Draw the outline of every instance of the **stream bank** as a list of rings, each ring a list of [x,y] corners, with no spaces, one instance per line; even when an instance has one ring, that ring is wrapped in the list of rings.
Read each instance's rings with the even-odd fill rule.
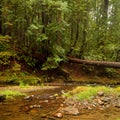
[[[43,89],[46,88],[45,86],[41,89],[41,87],[37,87],[40,88],[40,89],[36,89],[28,91],[27,92],[28,95],[25,97],[17,97],[17,99],[16,100],[12,100],[0,102],[0,109],[1,107],[0,114],[0,120],[27,120],[60,120],[58,119],[65,120],[82,120],[80,119],[89,120],[118,120],[119,117],[120,119],[120,108],[114,106],[106,107],[103,109],[97,109],[99,108],[92,109],[84,108],[86,109],[81,109],[82,107],[82,105],[77,108],[78,109],[73,109],[77,107],[73,107],[78,103],[75,101],[71,101],[69,98],[69,100],[61,96],[62,94],[68,92],[66,91],[71,90],[77,86],[72,86],[68,85],[70,86],[56,86],[50,88],[48,87],[50,89]],[[62,113],[61,110],[63,110],[63,109],[70,112],[72,109],[73,114]],[[73,108],[71,109],[71,108],[69,104],[72,104]],[[67,110],[67,106],[70,109],[68,110]],[[99,115],[99,119],[98,117]]]

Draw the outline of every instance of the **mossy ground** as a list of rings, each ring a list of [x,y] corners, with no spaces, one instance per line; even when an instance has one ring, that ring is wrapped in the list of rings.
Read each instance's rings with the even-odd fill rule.
[[[4,95],[6,98],[7,99],[13,99],[14,97],[23,96],[27,96],[25,95],[27,94],[16,91],[8,90],[2,90],[4,91],[0,91],[0,94]]]
[[[94,86],[96,87],[88,86],[80,86],[78,87],[77,87],[74,89],[64,94],[64,96],[68,97],[69,98],[70,97],[71,99],[71,97],[76,99],[79,100],[89,100],[94,96],[96,96],[99,91],[101,91],[107,94],[107,93],[114,94],[120,94],[120,86],[116,87],[117,88],[113,88],[102,86]]]
[[[45,71],[37,70],[29,68],[25,68],[25,66],[16,62],[15,62],[11,68],[5,69],[2,71],[0,71],[0,83],[9,83],[13,84],[26,85],[30,84],[31,85],[36,85],[45,82],[54,82],[59,83],[59,80],[62,83],[67,82],[84,83],[91,83],[106,84],[112,84],[117,85],[115,84],[120,84],[120,78],[112,76],[112,77],[105,76],[105,73],[104,73],[100,75],[99,71],[93,71],[96,69],[91,69],[88,71],[89,70],[84,70],[84,67],[82,65],[74,64],[64,64],[62,65],[60,70],[56,69],[48,71]],[[119,69],[118,71],[117,69],[117,73],[120,73]]]

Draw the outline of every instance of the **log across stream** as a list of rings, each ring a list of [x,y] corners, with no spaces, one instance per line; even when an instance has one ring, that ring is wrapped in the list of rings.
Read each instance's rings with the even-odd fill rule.
[[[120,68],[120,62],[115,62],[101,61],[88,60],[84,60],[76,58],[68,57],[69,62],[77,63],[82,64],[96,66],[106,67],[115,68]]]

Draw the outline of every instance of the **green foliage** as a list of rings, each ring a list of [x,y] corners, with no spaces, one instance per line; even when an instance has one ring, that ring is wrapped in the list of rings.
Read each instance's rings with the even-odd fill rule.
[[[46,62],[42,65],[42,70],[44,70],[53,69],[58,67],[60,62],[64,60],[58,56],[53,56],[55,57],[51,56],[53,57],[48,57]]]
[[[0,36],[0,65],[4,65],[2,66],[7,65],[11,64],[10,63],[10,59],[16,56],[15,52],[8,49],[10,49],[10,43],[11,37],[6,35],[7,36]]]
[[[111,78],[112,77],[116,78],[120,78],[120,74],[118,73],[117,72],[115,69],[111,68],[105,68],[104,72],[107,76]]]
[[[27,73],[23,72],[17,72],[19,71],[15,72],[11,73],[13,74],[8,73],[7,76],[7,81],[5,82],[17,84],[21,87],[26,87],[30,85],[36,85],[42,82],[41,78],[37,77],[33,75],[31,75]]]
[[[6,51],[4,52],[0,52],[0,64],[3,65],[9,65],[10,63],[10,58],[14,56],[14,54],[10,52]]]
[[[42,69],[46,70],[58,67],[60,62],[66,60],[67,53],[70,56],[74,56],[83,59],[97,60],[116,61],[118,55],[120,54],[118,53],[120,46],[120,26],[119,22],[120,18],[120,0],[109,0],[109,4],[106,4],[105,1],[83,0],[39,0],[25,0],[27,1],[21,0],[3,0],[0,4],[0,17],[1,15],[0,22],[0,34],[7,35],[5,34],[11,35],[13,39],[10,38],[10,36],[0,36],[0,52],[12,51],[10,47],[15,50],[21,51],[21,55],[16,58],[22,59],[29,66],[34,67],[36,62],[39,58],[41,62],[42,61],[46,61],[41,57],[33,57],[35,53],[46,54],[47,52],[47,61],[43,65]],[[0,64],[3,65],[9,64],[10,58],[15,56],[15,53],[12,52],[8,54],[1,53],[0,60]]]
[[[97,96],[95,95],[100,91],[102,91],[106,93],[110,93],[119,94],[119,93],[116,89],[112,89],[104,86],[93,87],[85,86],[80,86],[82,87],[77,87],[71,91],[70,90],[67,94],[66,92],[64,96],[68,97],[72,97],[78,100],[90,100],[93,96]]]
[[[1,94],[6,96],[6,99],[12,99],[18,96],[27,96],[25,95],[27,94],[23,93],[17,91],[7,90],[3,90],[5,91],[0,91],[0,95]]]
[[[55,45],[52,49],[53,56],[47,58],[47,60],[42,66],[42,70],[54,69],[55,68],[59,67],[59,63],[65,60],[66,59],[65,56],[65,49],[64,49],[60,46],[59,45]]]
[[[116,120],[120,120],[120,118],[116,118],[118,119],[114,119]]]
[[[21,65],[16,62],[15,62],[13,67],[12,68],[13,71],[20,71],[21,69]]]
[[[24,62],[30,67],[34,67],[36,62],[36,59],[32,58],[34,57],[28,56],[22,55],[21,57],[20,55],[20,60],[26,61]]]

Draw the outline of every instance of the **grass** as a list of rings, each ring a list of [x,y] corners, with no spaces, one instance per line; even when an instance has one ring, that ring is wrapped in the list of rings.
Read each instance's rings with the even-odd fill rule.
[[[89,87],[91,86],[79,86],[81,87],[77,87],[71,91],[70,91],[63,96],[65,96],[69,98],[70,97],[72,97],[78,100],[90,100],[93,96],[98,95],[96,94],[100,91],[103,91],[105,93],[111,93],[118,94],[120,89],[120,87],[115,89],[103,86]]]
[[[120,92],[120,86],[119,86],[115,88],[116,90],[116,91]]]
[[[118,120],[120,120],[120,118],[115,119]]]
[[[0,91],[0,94],[5,95],[6,99],[12,99],[18,96],[27,96],[25,95],[27,94],[16,91],[10,90],[3,90],[5,91]]]

